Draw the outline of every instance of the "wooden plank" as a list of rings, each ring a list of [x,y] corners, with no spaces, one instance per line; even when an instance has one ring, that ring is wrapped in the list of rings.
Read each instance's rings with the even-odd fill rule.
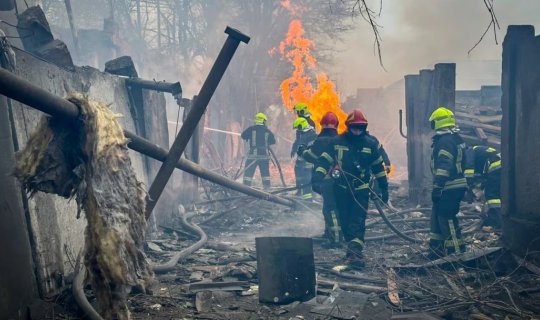
[[[479,139],[481,140],[483,144],[487,143],[488,138],[483,129],[478,127],[475,127],[474,130]]]
[[[499,136],[501,133],[501,127],[493,125],[485,124],[477,122],[466,120],[461,120],[457,122],[460,127],[465,127],[480,128],[484,129],[486,131],[497,133]]]

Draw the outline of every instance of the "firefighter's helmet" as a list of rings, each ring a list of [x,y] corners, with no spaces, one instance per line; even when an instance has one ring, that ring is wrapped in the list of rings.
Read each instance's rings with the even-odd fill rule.
[[[255,123],[258,124],[265,124],[267,120],[267,118],[265,114],[263,113],[257,113],[255,116]]]
[[[301,131],[305,131],[309,129],[310,127],[309,123],[308,122],[305,118],[301,117],[300,117],[296,119],[293,124],[293,129],[296,129]]]
[[[307,103],[301,102],[299,103],[297,103],[294,107],[294,109],[298,116],[306,117],[311,115],[310,114]]]
[[[432,129],[437,130],[444,128],[452,127],[456,127],[456,122],[454,114],[452,111],[444,107],[439,107],[432,113],[429,119]]]
[[[320,121],[320,125],[323,126],[331,126],[335,128],[337,128],[339,124],[339,121],[337,115],[332,112],[327,112],[322,118]]]
[[[365,125],[366,126],[368,125],[368,121],[364,114],[359,110],[353,110],[348,116],[345,122],[345,123],[348,127],[356,125],[357,126]]]

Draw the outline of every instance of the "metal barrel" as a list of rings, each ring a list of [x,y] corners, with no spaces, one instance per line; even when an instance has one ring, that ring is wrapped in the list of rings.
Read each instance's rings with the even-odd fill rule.
[[[311,238],[299,237],[260,237],[256,239],[257,265],[257,272],[259,280],[259,301],[263,303],[288,304],[294,301],[306,301],[311,299],[316,296],[316,284],[313,249],[313,243]]]

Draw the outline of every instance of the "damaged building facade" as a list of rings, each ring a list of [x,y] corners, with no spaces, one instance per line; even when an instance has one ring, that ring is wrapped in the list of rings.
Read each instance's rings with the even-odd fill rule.
[[[1,149],[5,151],[1,161],[0,175],[2,219],[0,241],[5,250],[1,265],[0,294],[0,314],[15,317],[23,317],[27,312],[27,307],[36,299],[54,295],[64,288],[67,278],[72,278],[75,265],[84,245],[84,232],[86,225],[84,214],[77,218],[77,204],[73,201],[39,192],[31,196],[23,193],[13,177],[14,153],[22,149],[42,116],[41,112],[27,107],[16,101],[2,97],[0,111]],[[155,91],[141,90],[137,105],[132,98],[133,92],[126,82],[127,78],[106,73],[90,67],[74,67],[66,47],[58,44],[44,24],[46,20],[32,20],[28,18],[25,22],[25,30],[43,30],[43,35],[36,31],[33,37],[41,37],[42,45],[29,48],[20,42],[17,47],[5,42],[1,49],[2,67],[58,96],[65,96],[71,92],[79,92],[94,100],[109,104],[112,110],[122,115],[119,121],[123,127],[142,136],[158,145],[169,146],[164,94]],[[156,161],[130,150],[131,161],[138,179],[148,186],[150,178],[157,172]],[[52,52],[45,50],[51,46],[65,49]],[[31,38],[24,41],[31,44]]]
[[[533,164],[540,162],[540,146],[537,137],[540,130],[536,124],[540,107],[540,39],[531,26],[510,26],[503,47],[503,76],[501,86],[484,86],[478,91],[456,91],[456,64],[439,62],[433,69],[423,69],[417,74],[405,76],[406,145],[408,158],[408,202],[428,206],[431,186],[430,157],[431,133],[428,116],[438,106],[443,105],[455,111],[467,143],[486,144],[501,149],[504,163],[502,189],[504,224],[504,244],[517,258],[540,264],[540,245],[536,238],[540,219],[539,174]],[[299,208],[293,200],[255,190],[183,161],[199,162],[199,145],[203,130],[200,120],[213,92],[202,89],[202,100],[182,98],[182,89],[179,83],[167,83],[139,79],[133,63],[129,57],[120,57],[107,63],[103,72],[94,68],[76,66],[65,44],[54,38],[39,7],[32,7],[16,16],[8,1],[0,1],[0,17],[32,35],[22,39],[1,37],[0,58],[2,68],[58,97],[65,97],[71,92],[79,92],[91,99],[110,105],[111,111],[123,115],[119,120],[122,128],[168,151],[170,145],[166,109],[165,94],[172,94],[184,111],[184,122],[193,128],[186,139],[180,134],[175,142],[183,145],[179,153],[186,151],[185,159],[170,159],[166,151],[156,158],[174,163],[166,170],[183,169],[180,188],[172,189],[165,188],[170,174],[158,179],[165,164],[129,149],[130,160],[137,178],[149,189],[157,179],[165,189],[163,197],[175,197],[174,208],[159,206],[170,201],[158,201],[156,212],[165,213],[178,210],[176,203],[191,203],[199,199],[198,179],[193,174],[204,176],[213,182],[258,198],[276,202],[287,208]],[[4,249],[0,270],[0,316],[15,319],[26,319],[35,301],[57,295],[71,283],[84,247],[85,216],[78,216],[76,202],[40,192],[30,195],[25,193],[13,174],[16,153],[24,148],[43,113],[1,94],[0,99],[0,147],[5,153],[0,159],[0,206],[2,217],[0,225],[0,244]],[[397,292],[394,270],[389,268],[386,282],[376,279],[377,286],[364,285],[351,282],[369,281],[374,279],[361,274],[352,274],[344,287],[377,294]],[[302,238],[307,244],[306,265],[313,271],[308,280],[310,289],[316,286],[335,288],[334,283],[321,277],[316,279],[311,238]],[[232,287],[247,286],[250,290],[232,289],[249,295],[257,288],[246,281],[224,281],[218,284],[191,284],[192,289],[223,285]],[[368,300],[367,295],[352,296],[354,300],[342,303],[352,305],[361,300],[373,310],[383,300]],[[200,280],[202,271],[215,272],[218,267],[200,266],[187,277]],[[335,308],[331,306],[319,307],[319,316],[331,314]],[[196,301],[219,300],[218,294],[203,299],[203,295],[196,294]],[[287,303],[295,300],[306,302],[307,298],[300,291],[298,299],[286,296]],[[150,219],[150,228],[157,226],[160,216]],[[272,303],[276,298],[269,294],[261,302]],[[8,35],[15,35],[12,29],[0,27]],[[284,213],[260,205],[257,209]],[[309,291],[309,299],[318,296],[316,291]],[[252,254],[240,262],[253,262]],[[232,304],[227,308],[234,312],[239,306]],[[219,79],[208,77],[216,87]],[[270,284],[275,277],[265,274]],[[248,36],[235,43],[250,41]],[[165,273],[173,268],[164,271],[156,268],[156,273]],[[249,272],[234,270],[243,276]],[[198,114],[189,119],[192,110]],[[226,65],[217,66],[224,72]],[[271,258],[279,258],[279,254],[273,254]],[[281,315],[279,308],[273,315]],[[32,97],[39,105],[38,96]],[[342,271],[332,269],[336,275]]]

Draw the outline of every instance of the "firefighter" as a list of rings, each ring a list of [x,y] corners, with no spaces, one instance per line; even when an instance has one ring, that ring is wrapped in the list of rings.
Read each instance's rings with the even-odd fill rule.
[[[500,214],[501,204],[500,194],[501,174],[501,158],[500,154],[496,149],[491,147],[478,145],[467,148],[466,153],[466,164],[464,174],[467,180],[470,190],[478,183],[484,190],[485,202],[487,209],[487,217],[482,224],[485,226],[492,227],[498,229],[501,227],[501,218]]]
[[[313,197],[311,185],[311,172],[313,168],[312,164],[306,161],[300,156],[296,158],[294,170],[296,179],[297,195],[301,197],[303,200],[310,201]],[[292,146],[291,153],[291,157],[295,156],[298,150],[301,145],[306,146],[310,146],[317,137],[314,129],[304,117],[297,118],[293,124],[293,129],[296,129],[296,138]]]
[[[298,117],[301,117],[306,119],[311,127],[315,128],[315,123],[311,118],[311,114],[309,111],[308,106],[306,103],[300,102],[301,103],[297,103],[294,107],[294,109]]]
[[[369,198],[369,182],[372,174],[377,180],[381,191],[381,198],[386,204],[388,200],[388,185],[386,173],[379,150],[379,145],[376,139],[366,133],[368,121],[360,110],[355,110],[348,115],[346,121],[347,131],[335,138],[331,147],[320,155],[315,173],[317,181],[322,180],[328,173],[334,180],[335,198],[343,235],[347,245],[347,252],[346,257],[352,267],[360,268],[364,266],[363,253],[365,229],[365,222]]]
[[[323,206],[322,210],[325,223],[325,236],[331,246],[338,245],[342,238],[334,192],[334,185],[333,180],[329,175],[325,175],[323,179],[317,181],[314,179],[317,175],[312,171],[312,188],[322,196],[323,200]],[[339,124],[338,118],[333,112],[328,112],[321,119],[320,124],[322,129],[317,138],[309,148],[301,144],[298,150],[298,155],[307,161],[315,165],[321,155],[331,144],[337,135],[337,128]]]
[[[377,143],[379,152],[383,160],[383,165],[387,174],[387,177],[391,170],[391,163],[388,155],[386,151],[383,146],[375,136],[371,135],[368,130],[367,134],[373,138]],[[376,199],[380,193],[381,192],[379,186],[375,183],[377,179],[371,179],[370,183],[370,187],[372,190],[372,199]]]
[[[431,217],[430,251],[429,258],[435,259],[448,254],[464,252],[465,246],[461,237],[461,232],[456,215],[459,211],[461,201],[467,188],[467,182],[464,176],[466,146],[459,133],[453,112],[446,108],[440,107],[431,114],[429,120],[435,133],[433,137],[431,164],[433,176],[433,184],[432,195],[433,209]]]
[[[242,132],[241,137],[244,140],[249,142],[249,151],[246,158],[245,169],[243,179],[243,184],[250,186],[255,172],[256,168],[259,167],[260,172],[264,189],[270,188],[269,158],[268,153],[268,147],[276,142],[274,135],[266,126],[267,116],[262,113],[257,113],[255,116],[255,125],[249,127]]]

